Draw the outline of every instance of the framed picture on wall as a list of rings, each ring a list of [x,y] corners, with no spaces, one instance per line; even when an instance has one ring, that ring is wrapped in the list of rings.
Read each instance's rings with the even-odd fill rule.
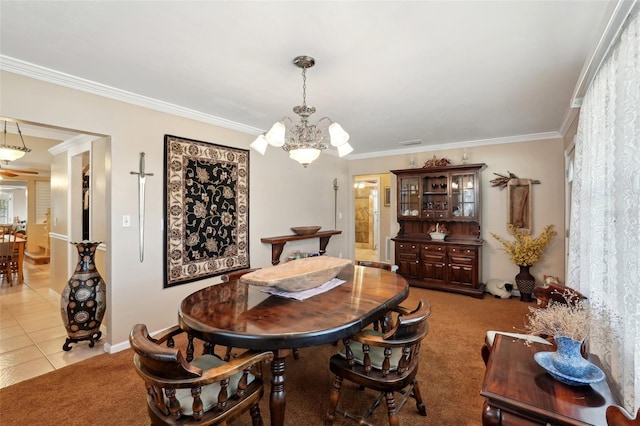
[[[389,187],[385,187],[384,190],[384,206],[390,206],[391,190],[391,188]]]

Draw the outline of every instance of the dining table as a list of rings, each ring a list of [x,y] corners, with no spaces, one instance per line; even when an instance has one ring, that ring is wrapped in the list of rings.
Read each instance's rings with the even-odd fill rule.
[[[375,321],[384,317],[388,310],[399,305],[409,295],[409,285],[402,276],[386,270],[349,264],[336,277],[346,282],[337,287],[304,300],[298,300],[272,295],[263,291],[264,287],[246,284],[236,280],[210,286],[194,292],[182,300],[179,309],[179,326],[189,334],[206,342],[236,348],[271,351],[275,354],[271,364],[270,414],[271,425],[278,426],[284,425],[286,403],[285,380],[286,357],[295,349],[337,342],[354,334]]]

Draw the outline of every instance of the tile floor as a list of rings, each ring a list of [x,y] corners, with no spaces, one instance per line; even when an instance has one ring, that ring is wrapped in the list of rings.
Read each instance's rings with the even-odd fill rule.
[[[356,248],[355,251],[355,259],[357,260],[361,260],[378,261],[378,254],[377,250],[360,248]]]
[[[61,350],[67,336],[60,314],[60,295],[49,289],[49,265],[33,265],[25,260],[24,269],[24,284],[15,284],[11,287],[4,279],[0,284],[0,389],[18,382],[47,373],[85,359],[104,353],[102,338],[93,348],[88,348],[89,341],[72,344],[72,350],[68,352]],[[107,333],[103,325],[102,331],[104,337]]]

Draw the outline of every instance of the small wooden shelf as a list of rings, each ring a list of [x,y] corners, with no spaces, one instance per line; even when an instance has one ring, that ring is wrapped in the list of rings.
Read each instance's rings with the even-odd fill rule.
[[[280,257],[283,251],[284,246],[286,242],[293,241],[317,238],[319,238],[319,252],[322,256],[326,251],[326,247],[331,236],[341,234],[342,231],[338,230],[332,230],[328,231],[323,231],[308,235],[289,235],[274,237],[269,237],[261,238],[261,243],[268,243],[272,245],[272,264],[277,265],[280,261]]]

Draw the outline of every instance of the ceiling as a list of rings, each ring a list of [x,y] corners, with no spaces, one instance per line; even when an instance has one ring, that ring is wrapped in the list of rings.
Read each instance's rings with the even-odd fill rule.
[[[328,116],[349,131],[354,151],[348,158],[493,143],[556,137],[563,133],[570,117],[572,98],[584,67],[601,36],[611,9],[611,1],[330,1],[235,1],[155,1],[87,2],[65,1],[0,1],[0,52],[2,59],[45,68],[69,80],[81,81],[86,91],[110,90],[110,96],[161,101],[209,121],[258,135],[285,115],[293,116],[292,107],[302,103],[302,71],[291,63],[296,55],[311,55],[317,64],[307,72],[307,104],[317,107],[316,120]],[[411,140],[422,140],[421,145],[398,145]]]

